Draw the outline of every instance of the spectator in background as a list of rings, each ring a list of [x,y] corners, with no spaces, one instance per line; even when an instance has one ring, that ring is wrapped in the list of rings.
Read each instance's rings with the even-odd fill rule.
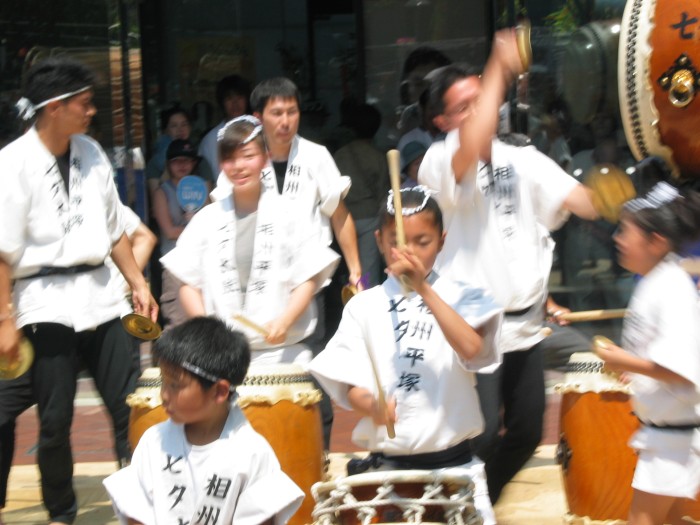
[[[386,198],[390,185],[386,155],[372,144],[372,140],[381,123],[381,115],[375,107],[364,103],[356,107],[355,114],[352,120],[352,128],[357,138],[341,148],[334,154],[334,159],[341,173],[350,177],[352,184],[346,197],[345,202],[355,222],[360,263],[370,287],[381,283],[383,264],[374,234],[379,226],[377,214],[382,202]]]
[[[434,115],[430,113],[427,105],[429,93],[426,89],[419,97],[420,124],[402,135],[398,143],[397,149],[400,151],[410,142],[416,141],[422,143],[427,151],[433,141],[443,136],[442,132],[437,128],[433,122]]]
[[[216,87],[216,99],[223,117],[220,123],[209,131],[203,138],[199,146],[199,154],[214,170],[217,175],[220,171],[217,136],[220,129],[230,120],[239,116],[250,113],[249,101],[251,90],[250,83],[240,75],[234,74],[221,78]]]
[[[177,106],[175,106],[162,111],[160,115],[161,123],[161,135],[156,143],[153,154],[146,167],[146,174],[152,206],[155,199],[155,191],[159,188],[166,166],[166,153],[171,142],[175,140],[190,140],[192,128],[189,115],[186,110]],[[212,167],[205,161],[197,163],[196,170],[190,173],[200,176],[211,185],[214,181]]]
[[[424,156],[427,151],[426,145],[418,141],[412,141],[405,145],[400,151],[401,159],[402,181],[401,188],[408,188],[418,185],[418,171]]]

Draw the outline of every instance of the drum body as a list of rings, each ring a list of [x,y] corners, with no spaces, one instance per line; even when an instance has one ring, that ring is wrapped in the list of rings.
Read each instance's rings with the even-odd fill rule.
[[[145,431],[152,426],[169,419],[163,407],[160,392],[162,381],[159,368],[146,368],[138,379],[135,392],[127,397],[127,403],[131,408],[129,422],[128,439],[133,452]]]
[[[637,160],[653,155],[662,156],[673,169],[675,175],[685,178],[700,178],[700,140],[696,131],[700,128],[700,101],[698,97],[700,86],[700,29],[697,24],[700,8],[696,0],[679,0],[672,2],[657,0],[629,0],[625,9],[620,35],[618,81],[621,115],[628,143]]]
[[[319,404],[322,394],[314,385],[310,376],[300,365],[284,364],[275,365],[252,365],[244,382],[238,389],[239,395],[239,404],[253,428],[267,440],[275,452],[282,469],[305,493],[305,497],[300,508],[288,522],[293,525],[300,525],[311,523],[311,515],[313,508],[313,501],[311,497],[311,486],[322,479],[324,467],[323,436]]]
[[[637,459],[636,452],[628,446],[629,440],[640,424],[632,409],[629,387],[617,381],[616,377],[603,371],[601,360],[591,353],[576,353],[571,356],[568,366],[565,383],[556,387],[562,393],[560,441],[557,454],[557,458],[562,468],[564,486],[569,510],[565,523],[577,525],[603,523],[610,525],[615,519],[625,524],[629,513],[633,492],[631,486]],[[700,501],[686,501],[684,511],[695,519],[700,519]]]
[[[313,512],[315,523],[322,525],[358,525],[368,523],[431,523],[479,525],[483,522],[474,507],[473,497],[474,485],[468,476],[444,472],[417,470],[400,471],[380,471],[339,478],[333,481],[314,484],[312,490],[316,505]]]

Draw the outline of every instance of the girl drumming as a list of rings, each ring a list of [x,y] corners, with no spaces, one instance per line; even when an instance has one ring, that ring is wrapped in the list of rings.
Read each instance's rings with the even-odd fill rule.
[[[624,207],[619,230],[615,237],[621,266],[642,277],[632,296],[623,326],[622,347],[604,343],[594,345],[596,352],[612,371],[627,373],[631,381],[634,410],[642,425],[629,444],[640,452],[632,484],[634,492],[629,519],[630,525],[685,524],[679,512],[684,498],[695,498],[700,488],[700,316],[697,291],[690,277],[679,265],[679,252],[700,233],[700,194],[691,191],[681,195],[676,188],[665,182],[659,182],[646,197],[630,200]]]
[[[224,181],[220,175],[215,201],[195,215],[178,240],[176,247],[161,260],[166,268],[186,284],[180,290],[180,298],[188,316],[215,315],[246,334],[251,344],[253,363],[303,362],[310,360],[311,354],[303,345],[296,344],[312,332],[316,322],[316,312],[311,298],[331,276],[340,256],[321,243],[302,238],[299,222],[303,219],[288,216],[275,186],[272,168],[266,168],[267,158],[260,121],[251,116],[241,116],[227,123],[219,133],[219,151]],[[241,316],[261,327],[257,331],[235,320]]]

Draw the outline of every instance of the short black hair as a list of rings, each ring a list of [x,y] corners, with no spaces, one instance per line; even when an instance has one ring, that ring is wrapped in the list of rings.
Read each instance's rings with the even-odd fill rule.
[[[470,64],[461,63],[459,64],[451,64],[434,71],[429,75],[430,79],[430,83],[427,107],[430,115],[437,116],[442,114],[445,108],[443,99],[445,94],[450,87],[459,80],[480,74],[480,70]]]
[[[378,130],[381,124],[381,114],[377,108],[369,104],[361,104],[355,108],[355,114],[352,121],[352,126],[358,138],[363,139],[372,139]]]
[[[232,95],[244,96],[249,106],[251,91],[251,86],[248,80],[241,76],[236,74],[234,74],[222,78],[217,84],[216,89],[216,97],[217,103],[222,111],[224,111],[224,105],[226,98]]]
[[[285,99],[294,98],[301,110],[301,95],[298,88],[294,82],[284,77],[277,77],[261,81],[253,90],[250,98],[251,106],[253,111],[262,114],[269,100],[275,98],[280,98]]]
[[[223,136],[218,141],[218,146],[219,158],[223,161],[231,158],[238,147],[242,145],[243,141],[247,139],[256,127],[253,123],[241,120],[237,122],[228,124],[223,128]],[[266,148],[264,139],[264,135],[261,131],[252,141],[258,144],[262,151],[266,153]]]
[[[184,115],[188,122],[191,126],[191,119],[190,115],[186,109],[178,105],[174,105],[170,107],[165,109],[160,112],[160,127],[162,132],[165,131],[169,123],[170,118],[176,114],[180,114]]]
[[[60,56],[42,60],[33,65],[28,72],[25,88],[25,97],[35,105],[55,97],[79,90],[88,86],[94,87],[96,80],[94,73],[85,65],[72,57]]]
[[[426,198],[425,189],[421,186],[417,186],[412,188],[404,189],[401,193],[402,208],[407,209],[422,206],[425,200],[425,204],[419,213],[430,213],[433,217],[434,222],[438,229],[441,236],[444,230],[444,224],[442,212],[436,200],[431,195]],[[395,217],[394,213],[390,212],[387,205],[388,204],[389,194],[387,198],[383,199],[379,212],[379,219],[380,229],[395,222]]]
[[[249,344],[245,336],[240,332],[232,330],[221,320],[211,317],[195,317],[166,332],[154,343],[153,352],[155,359],[180,367],[186,362],[199,368],[212,376],[230,381],[233,387],[240,385],[246,376],[251,357]],[[210,388],[213,382],[192,373],[204,388]]]

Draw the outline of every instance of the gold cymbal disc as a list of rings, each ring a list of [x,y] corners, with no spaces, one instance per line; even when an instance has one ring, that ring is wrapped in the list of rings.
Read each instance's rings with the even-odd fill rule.
[[[31,342],[26,338],[22,338],[19,345],[19,356],[18,360],[8,364],[5,359],[0,359],[0,380],[9,380],[18,378],[27,372],[33,363],[34,357],[34,351]]]
[[[600,349],[605,349],[606,347],[614,345],[612,341],[606,337],[601,335],[595,335],[592,340],[592,348],[593,352],[597,355]]]
[[[343,305],[347,304],[347,303],[352,297],[358,293],[358,290],[356,286],[351,284],[346,284],[341,291],[341,297]]]
[[[122,323],[126,331],[131,335],[139,339],[146,340],[154,340],[161,336],[162,330],[159,324],[154,322],[149,317],[134,313],[130,313],[121,318]]]

